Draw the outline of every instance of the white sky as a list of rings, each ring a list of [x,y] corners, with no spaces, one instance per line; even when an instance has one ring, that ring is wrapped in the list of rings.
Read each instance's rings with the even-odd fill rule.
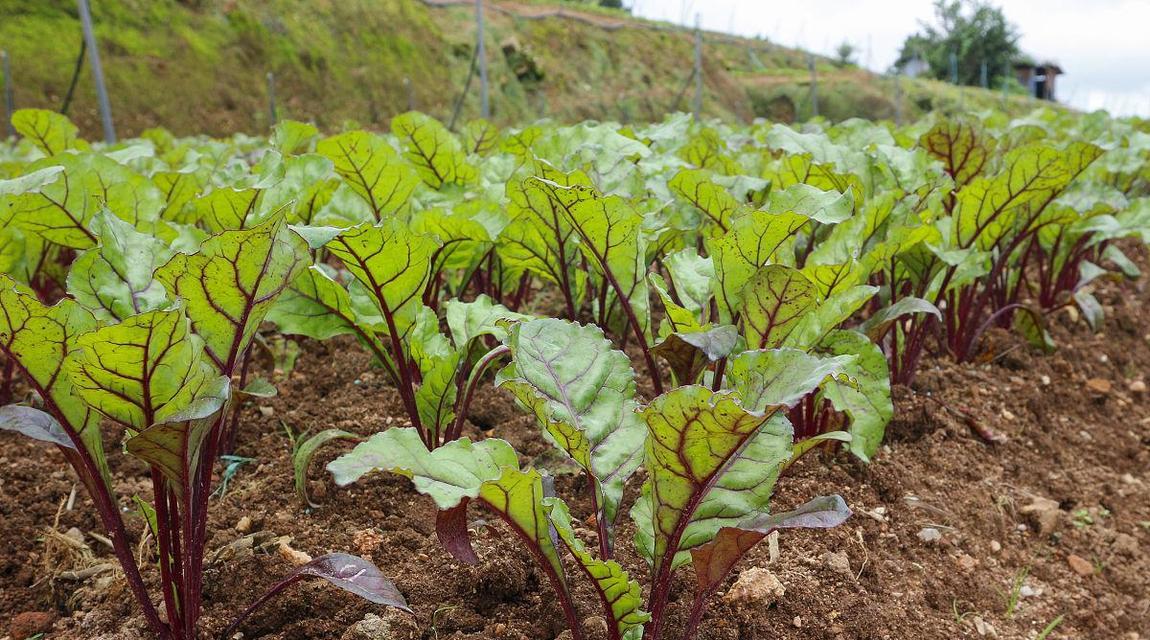
[[[1150,0],[990,0],[1002,8],[1008,19],[1020,29],[1022,50],[1035,58],[1056,60],[1067,74],[1058,78],[1058,99],[1083,110],[1106,109],[1114,114],[1150,116]],[[906,36],[920,30],[920,20],[933,21],[933,0],[629,0],[636,15],[690,25],[698,13],[704,29],[748,36],[763,35],[773,42],[830,55],[843,40],[856,45],[860,64],[878,72],[888,70]]]

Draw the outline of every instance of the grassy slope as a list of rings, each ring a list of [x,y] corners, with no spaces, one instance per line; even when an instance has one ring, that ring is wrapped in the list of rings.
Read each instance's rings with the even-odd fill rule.
[[[178,133],[222,134],[265,131],[268,123],[265,73],[275,71],[280,116],[314,121],[323,128],[336,129],[348,122],[379,126],[413,102],[416,107],[446,120],[466,76],[473,49],[473,10],[469,5],[432,7],[416,0],[91,0],[118,130],[129,135],[160,124]],[[693,87],[684,91],[693,62],[693,38],[689,33],[637,27],[609,31],[583,21],[560,18],[527,19],[521,15],[540,9],[539,4],[488,4],[488,48],[494,118],[506,123],[536,118],[654,120],[675,107],[689,109]],[[805,54],[763,42],[713,38],[705,47],[706,114],[734,120],[765,116],[786,121],[810,117]],[[0,47],[10,51],[18,105],[59,109],[69,84],[81,38],[73,0],[7,0],[0,5]],[[892,81],[820,61],[819,112],[836,120],[850,117],[893,118]],[[904,111],[909,119],[930,108],[957,108],[958,90],[938,82],[906,81]],[[84,70],[70,114],[87,136],[98,134],[98,120],[90,71]],[[1001,102],[997,94],[967,89],[966,106],[983,107]],[[478,113],[477,87],[474,83],[463,112],[467,118]],[[616,22],[620,15],[593,11],[591,17]],[[1034,103],[1012,97],[1011,106],[1023,111]],[[542,77],[522,74],[525,62],[532,63]],[[505,55],[503,44],[514,41],[516,53]],[[403,79],[411,78],[411,97]]]

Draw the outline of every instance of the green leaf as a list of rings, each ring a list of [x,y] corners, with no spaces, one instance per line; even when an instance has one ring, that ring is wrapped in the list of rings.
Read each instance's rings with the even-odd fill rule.
[[[371,299],[382,313],[388,325],[388,332],[398,339],[405,335],[422,307],[421,298],[431,275],[429,271],[432,256],[438,245],[433,238],[411,232],[406,225],[396,220],[377,226],[362,224],[345,231],[326,245],[329,251],[342,261],[352,275],[363,285]]]
[[[668,183],[668,188],[704,214],[709,221],[717,227],[720,232],[725,232],[730,226],[731,219],[740,208],[740,202],[726,189],[712,182],[710,172],[698,169],[685,169],[677,173]]]
[[[243,229],[248,226],[248,221],[257,211],[263,190],[251,188],[238,189],[229,187],[221,187],[193,200],[190,205],[194,219],[212,233]]]
[[[953,119],[940,119],[934,127],[920,137],[918,144],[943,163],[946,170],[954,180],[956,188],[961,188],[983,172],[996,148],[996,139],[971,122]]]
[[[361,131],[354,131],[323,139],[317,144],[316,151],[331,160],[337,173],[342,177],[355,193],[368,203],[377,222],[408,210],[410,198],[419,181],[419,177],[399,156],[393,147],[381,136]]]
[[[444,305],[447,324],[450,330],[452,341],[458,348],[463,348],[477,338],[488,335],[503,343],[507,337],[507,330],[502,321],[530,321],[531,316],[511,311],[502,305],[495,302],[485,294],[481,294],[473,301],[467,302],[456,299],[448,300]]]
[[[150,312],[130,317],[121,323],[100,328],[80,336],[76,343],[80,350],[66,368],[77,392],[91,407],[135,433],[155,424],[174,421],[174,416],[199,419],[207,417],[218,411],[226,399],[215,396],[220,385],[213,367],[202,359],[203,349],[197,338],[190,333],[188,320],[180,310]]]
[[[894,413],[890,388],[890,375],[886,358],[878,347],[859,332],[838,330],[830,333],[819,345],[820,351],[839,357],[856,356],[844,363],[845,378],[837,377],[831,380],[823,387],[824,395],[838,411],[845,413],[851,419],[848,431],[852,437],[849,448],[852,453],[864,461],[868,461],[879,449],[887,426]]]
[[[570,294],[571,299],[566,301],[572,313],[578,305],[585,289],[587,274],[578,268],[580,256],[575,232],[562,211],[574,204],[573,197],[585,199],[595,196],[589,178],[581,172],[563,173],[544,163],[538,163],[536,171],[544,180],[529,178],[521,182],[508,182],[506,192],[511,220],[498,239],[498,252],[501,263],[521,273],[527,271],[560,287],[564,296]],[[587,189],[566,189],[558,191],[552,196],[551,183],[563,186],[583,186]]]
[[[0,352],[15,364],[25,380],[41,397],[46,412],[59,423],[62,428],[80,441],[96,464],[103,481],[108,483],[108,471],[99,429],[99,415],[84,403],[65,371],[66,364],[78,348],[76,343],[78,336],[95,328],[98,324],[92,314],[73,301],[66,299],[52,306],[43,305],[32,294],[23,292],[8,276],[0,275]]]
[[[483,483],[501,478],[504,468],[518,469],[518,460],[514,450],[505,441],[491,438],[474,443],[465,438],[449,442],[429,452],[419,434],[414,428],[392,428],[372,436],[348,453],[330,462],[327,466],[338,486],[347,486],[370,472],[385,471],[411,478],[417,491],[432,498],[441,511],[456,507],[465,500],[478,498]]]
[[[64,171],[51,180],[44,174],[22,194],[11,196],[11,208],[15,223],[51,242],[75,249],[86,249],[96,245],[96,236],[88,228],[93,218],[100,210],[107,209],[140,230],[150,230],[164,207],[163,195],[152,182],[128,168],[102,155],[86,154],[63,154],[34,163],[27,168],[34,172],[53,167],[62,167]]]
[[[713,282],[716,276],[715,266],[711,258],[700,256],[695,248],[689,247],[667,256],[665,262],[674,288],[685,308],[696,314],[706,307],[712,295]]]
[[[39,109],[20,109],[11,114],[11,124],[18,133],[35,144],[45,155],[52,156],[68,150],[87,148],[87,143],[78,138],[78,128],[65,116],[49,110]]]
[[[282,218],[274,218],[249,230],[229,231],[210,237],[194,255],[178,254],[154,273],[173,297],[182,298],[194,332],[203,339],[206,353],[222,374],[229,375],[235,371],[265,316],[277,298],[306,266],[309,254],[303,240],[283,224]]]
[[[737,329],[730,325],[721,325],[709,329],[687,332],[669,334],[652,349],[652,353],[661,356],[670,364],[679,384],[694,384],[708,364],[729,356],[737,348],[739,337]]]
[[[312,265],[298,274],[268,312],[266,319],[276,324],[282,333],[300,335],[319,340],[326,340],[337,335],[354,334],[370,331],[359,328],[354,310],[347,290],[333,279],[324,265]]]
[[[202,464],[212,464],[212,460],[205,460],[204,447],[210,437],[214,437],[213,427],[216,422],[216,417],[202,418],[156,424],[129,437],[125,443],[125,450],[131,455],[140,459],[158,469],[168,481],[171,489],[187,508],[195,479],[198,475]],[[212,394],[224,403],[228,395],[228,378],[215,378],[221,385],[212,390]]]
[[[745,337],[748,345],[761,349],[777,347],[787,342],[789,336],[800,324],[805,316],[810,314],[818,304],[818,297],[815,287],[799,270],[779,265],[768,265],[760,270],[746,285],[741,295],[744,302],[741,308]]]
[[[762,267],[772,263],[793,264],[793,255],[789,255],[796,235],[809,222],[806,217],[795,214],[774,214],[756,211],[737,218],[729,232],[718,238],[707,239],[707,248],[714,267],[713,292],[718,306],[720,321],[729,325],[742,309],[744,292],[747,285]]]
[[[636,542],[641,553],[652,561],[656,577],[688,561],[690,550],[709,542],[722,527],[735,525],[748,516],[766,509],[781,467],[791,455],[792,428],[783,416],[766,416],[745,410],[731,393],[715,393],[701,386],[682,386],[658,397],[640,412],[648,427],[645,463],[649,476],[632,516],[637,525]]]
[[[466,154],[460,142],[441,123],[427,115],[417,112],[408,112],[395,117],[391,120],[391,130],[403,141],[404,157],[415,166],[416,170],[423,182],[434,189],[439,189],[448,184],[466,184],[474,181],[478,175],[476,169],[467,163]]]
[[[629,305],[639,325],[639,331],[649,342],[651,331],[647,284],[646,244],[642,231],[643,219],[623,198],[615,196],[576,201],[571,207],[562,209],[581,240],[578,246],[587,260],[605,281],[602,286],[609,287],[612,293],[607,302],[609,308],[615,308],[612,299],[617,299]],[[627,326],[620,317],[619,328]]]
[[[1025,338],[1030,344],[1046,353],[1052,353],[1057,346],[1046,327],[1046,321],[1041,312],[1030,307],[1025,306],[1015,310],[1013,318],[1013,329]]]
[[[362,441],[359,435],[338,429],[326,429],[311,436],[297,447],[293,453],[292,460],[294,475],[294,484],[297,496],[302,503],[310,508],[316,508],[320,506],[310,500],[307,490],[307,473],[309,464],[317,451],[329,442],[340,439]]]
[[[269,141],[279,152],[286,156],[305,152],[318,136],[319,130],[312,124],[291,120],[281,120],[273,127],[273,131]]]
[[[511,328],[508,343],[514,360],[497,377],[496,385],[509,389],[522,404],[534,413],[548,438],[585,470],[594,479],[599,517],[609,526],[615,522],[625,483],[640,465],[645,434],[642,423],[635,413],[635,381],[629,358],[622,352],[616,350],[598,327],[580,325],[556,319],[529,320]]]
[[[616,561],[596,559],[575,534],[568,507],[560,498],[544,498],[542,502],[548,518],[560,540],[575,559],[584,573],[592,580],[605,611],[610,613],[611,621],[618,633],[618,637],[625,637],[635,629],[641,630],[644,623],[650,620],[650,615],[641,610],[642,596],[640,584],[631,578]]]
[[[102,319],[123,320],[132,315],[158,309],[168,304],[168,295],[162,284],[154,277],[154,271],[170,259],[174,252],[169,245],[152,235],[139,232],[129,224],[104,210],[93,219],[91,227],[99,242],[98,247],[83,252],[73,263],[68,275],[68,290],[73,297]]]
[[[822,224],[837,224],[845,221],[851,217],[854,207],[854,200],[850,191],[843,193],[832,190],[823,190],[804,183],[797,183],[780,190],[772,191],[765,208],[768,212],[778,214],[798,214]]]
[[[840,382],[849,386],[852,382],[847,372],[855,358],[851,355],[841,355],[834,357],[823,357],[792,348],[745,351],[731,359],[727,375],[743,407],[750,411],[762,414],[779,407],[792,407],[810,393],[833,382]]]
[[[500,133],[497,127],[489,121],[480,118],[467,121],[462,132],[466,151],[482,156],[487,156],[498,147]]]
[[[883,338],[894,324],[907,316],[919,314],[925,314],[934,315],[937,319],[942,320],[941,312],[934,304],[922,298],[910,296],[901,298],[895,303],[884,307],[869,317],[859,329],[872,341],[877,343]]]

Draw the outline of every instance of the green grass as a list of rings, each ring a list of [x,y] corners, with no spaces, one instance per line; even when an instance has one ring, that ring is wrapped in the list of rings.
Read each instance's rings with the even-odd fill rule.
[[[416,108],[446,120],[463,85],[474,46],[473,9],[469,6],[431,7],[417,0],[94,0],[93,11],[118,131],[129,136],[159,124],[178,134],[260,133],[268,130],[265,73],[275,72],[279,117],[312,121],[329,131],[349,121],[384,129],[392,116],[408,109],[404,78],[412,79]],[[666,24],[635,20],[635,28],[611,31],[583,22],[555,18],[528,20],[489,10],[487,36],[493,116],[500,124],[516,124],[545,117],[566,121],[589,119],[648,121],[661,119],[673,106],[693,67],[693,34],[668,29]],[[807,53],[761,41],[710,35],[705,45],[705,115],[743,123],[760,116],[802,120],[809,117]],[[0,43],[11,55],[17,107],[60,108],[80,47],[80,29],[72,0],[9,0],[0,7]],[[829,77],[819,85],[820,114],[831,119],[894,117],[889,79],[839,68],[819,57],[818,72]],[[904,115],[909,120],[932,108],[957,109],[957,89],[934,81],[907,81]],[[100,130],[90,72],[83,71],[70,115],[89,138]],[[997,104],[997,93],[969,89],[964,100],[975,109]],[[529,57],[543,78],[517,78],[514,63]],[[464,119],[479,114],[475,84],[464,106]],[[589,9],[594,16],[626,18],[623,12]],[[1022,99],[1010,105],[1020,112],[1033,108],[1033,102]],[[505,57],[502,45],[516,43],[517,54]],[[679,108],[689,108],[692,93],[689,87]]]

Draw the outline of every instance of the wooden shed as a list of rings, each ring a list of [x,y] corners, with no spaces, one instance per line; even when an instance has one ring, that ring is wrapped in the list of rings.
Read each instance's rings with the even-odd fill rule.
[[[1021,61],[1014,64],[1014,68],[1018,82],[1028,89],[1029,93],[1039,99],[1056,101],[1055,86],[1057,76],[1065,73],[1057,63],[1051,62],[1036,63],[1028,61]]]

